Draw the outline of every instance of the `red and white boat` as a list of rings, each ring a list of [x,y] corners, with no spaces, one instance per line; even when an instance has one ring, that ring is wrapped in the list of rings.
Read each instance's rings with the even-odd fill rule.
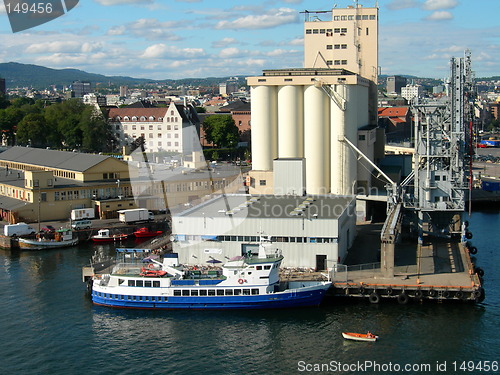
[[[358,333],[354,333],[342,332],[343,337],[346,339],[358,341],[375,342],[378,338],[379,337],[369,332],[365,334]]]
[[[112,234],[111,233],[109,229],[102,229],[98,231],[97,235],[91,236],[92,241],[97,242],[111,242],[125,240],[130,235],[122,233]]]
[[[153,231],[145,227],[143,227],[134,232],[135,237],[140,238],[145,238],[154,237],[162,234],[163,233],[161,230]]]

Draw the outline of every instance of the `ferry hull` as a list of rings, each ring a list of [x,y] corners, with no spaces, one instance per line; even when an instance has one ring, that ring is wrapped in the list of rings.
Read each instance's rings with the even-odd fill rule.
[[[100,292],[93,290],[92,295],[92,300],[94,304],[103,306],[121,308],[144,309],[198,309],[202,310],[229,309],[274,309],[319,306],[323,299],[326,292],[330,285],[328,282],[327,284],[306,288],[299,290],[293,290],[262,295],[238,296],[210,296],[206,297],[176,296],[134,296],[113,294]]]

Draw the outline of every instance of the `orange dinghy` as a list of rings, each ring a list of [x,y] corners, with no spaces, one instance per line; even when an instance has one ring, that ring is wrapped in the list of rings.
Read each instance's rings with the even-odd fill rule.
[[[375,342],[378,338],[379,337],[369,332],[365,334],[358,333],[354,333],[342,332],[343,338],[351,340],[360,341]]]

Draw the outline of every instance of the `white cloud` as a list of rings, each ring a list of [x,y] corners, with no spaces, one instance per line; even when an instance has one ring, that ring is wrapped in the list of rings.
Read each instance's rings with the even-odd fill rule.
[[[428,10],[454,9],[458,4],[458,0],[426,0],[424,4],[423,5],[423,9]]]
[[[107,35],[124,35],[128,33],[132,34],[132,35],[144,38],[148,40],[162,40],[177,41],[182,39],[170,30],[180,25],[178,21],[159,22],[158,20],[153,18],[149,19],[145,19],[145,18],[123,25],[112,27],[108,30]]]
[[[88,53],[96,51],[102,50],[103,46],[102,43],[94,43],[74,41],[56,41],[50,42],[36,43],[29,45],[25,48],[25,52],[33,54],[46,53]]]
[[[173,46],[169,46],[162,43],[152,45],[146,48],[140,57],[144,59],[153,59],[164,58],[168,59],[179,58],[200,58],[206,55],[205,51],[200,48],[178,48]]]
[[[226,37],[226,38],[212,42],[212,47],[215,48],[221,48],[229,46],[229,45],[240,44],[235,38]]]
[[[220,51],[220,52],[219,56],[222,58],[228,58],[237,57],[235,56],[241,55],[241,51],[237,48],[233,47],[229,47],[231,48],[226,48]]]
[[[438,21],[445,20],[449,20],[453,19],[453,15],[450,12],[446,11],[434,11],[430,16],[426,17],[426,20]]]
[[[275,10],[271,10],[268,14],[258,15],[250,15],[238,18],[233,21],[224,20],[217,23],[216,29],[233,29],[237,30],[246,29],[262,29],[271,28],[286,24],[298,22],[299,17],[296,10],[287,8],[282,8]]]

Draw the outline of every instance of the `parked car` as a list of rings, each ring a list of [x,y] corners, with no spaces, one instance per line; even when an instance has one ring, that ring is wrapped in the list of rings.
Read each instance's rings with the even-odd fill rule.
[[[54,233],[56,229],[51,225],[46,225],[42,227],[41,230],[42,231],[49,233]]]
[[[89,220],[77,220],[79,221],[75,221],[71,224],[72,228],[76,230],[89,229],[92,227],[92,222]]]

